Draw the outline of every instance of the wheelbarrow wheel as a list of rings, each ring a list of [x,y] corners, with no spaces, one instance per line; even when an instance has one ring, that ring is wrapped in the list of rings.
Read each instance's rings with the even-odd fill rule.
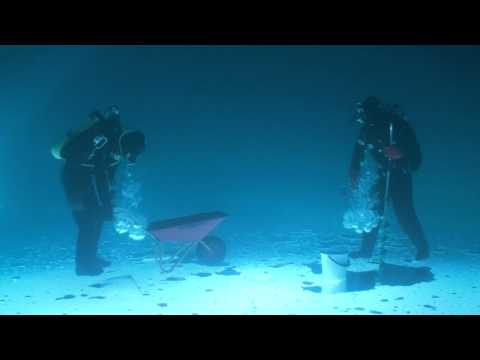
[[[207,265],[214,265],[223,262],[226,253],[226,249],[224,241],[221,238],[213,236],[209,236],[204,239],[197,245],[196,252],[197,258],[200,263]]]

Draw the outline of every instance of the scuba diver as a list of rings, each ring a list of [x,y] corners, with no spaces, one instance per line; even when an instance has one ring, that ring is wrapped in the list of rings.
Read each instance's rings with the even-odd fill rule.
[[[113,202],[114,196],[113,185],[117,168],[121,161],[125,160],[128,166],[135,164],[138,155],[145,150],[145,135],[139,131],[124,130],[121,123],[119,109],[114,105],[104,112],[95,111],[90,114],[88,124],[80,130],[69,133],[64,141],[53,147],[51,152],[54,158],[65,161],[62,173],[62,181],[66,196],[79,231],[76,246],[76,275],[81,276],[93,276],[101,274],[104,268],[111,264],[97,255],[98,244],[104,222],[113,221]]]
[[[387,178],[387,169],[390,170],[389,192],[388,196],[392,201],[393,208],[402,230],[405,232],[416,248],[416,260],[422,260],[429,257],[429,246],[425,237],[422,226],[417,217],[414,206],[412,183],[412,173],[418,170],[422,162],[422,153],[413,129],[400,113],[397,105],[390,111],[377,97],[369,97],[357,105],[357,121],[361,124],[360,135],[355,145],[350,167],[350,177],[354,189],[358,184],[361,163],[364,158],[366,149],[372,149],[373,157],[379,168],[379,179],[373,187],[373,191],[377,194],[379,199],[374,209],[380,216],[384,216],[384,206]],[[360,250],[349,254],[353,258],[368,258],[372,256],[379,229],[379,225],[371,231],[364,233]],[[391,144],[389,132],[392,128],[393,140]]]

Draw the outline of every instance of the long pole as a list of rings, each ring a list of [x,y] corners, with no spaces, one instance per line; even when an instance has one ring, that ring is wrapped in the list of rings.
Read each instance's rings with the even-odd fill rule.
[[[380,242],[379,246],[380,258],[379,262],[382,264],[384,259],[385,251],[385,244],[386,236],[385,232],[386,222],[386,216],[385,214],[389,197],[390,186],[391,166],[392,161],[393,160],[389,159],[387,164],[386,177],[385,191],[383,205],[383,210],[382,221],[380,227]],[[393,143],[393,123],[390,123],[389,128],[389,145],[391,146]]]

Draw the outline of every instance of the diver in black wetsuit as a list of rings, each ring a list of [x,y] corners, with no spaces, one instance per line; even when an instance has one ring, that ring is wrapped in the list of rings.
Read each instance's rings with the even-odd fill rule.
[[[412,172],[418,170],[422,161],[422,153],[414,132],[410,125],[396,111],[387,111],[376,97],[370,97],[361,103],[358,110],[360,115],[357,119],[362,125],[359,138],[354,148],[350,169],[350,174],[353,188],[357,184],[360,168],[360,164],[363,159],[365,147],[370,147],[376,161],[380,167],[380,178],[373,191],[380,195],[376,210],[382,217],[384,212],[383,203],[385,198],[386,184],[386,170],[390,159],[390,196],[396,216],[402,229],[408,236],[417,249],[416,260],[422,260],[429,257],[429,247],[422,228],[415,211],[412,190]],[[364,234],[360,250],[349,254],[353,258],[368,258],[372,256],[379,229],[378,227],[369,233]],[[393,126],[393,145],[389,145],[389,128],[391,122]]]
[[[129,164],[134,164],[138,155],[144,151],[145,145],[145,138],[142,132],[136,131],[124,131],[120,121],[119,111],[116,107],[111,107],[105,114],[97,111],[90,115],[90,122],[87,127],[68,136],[66,140],[52,149],[52,154],[55,158],[66,160],[62,173],[62,180],[65,192],[79,230],[76,249],[76,275],[98,275],[103,272],[103,268],[111,264],[107,261],[97,257],[98,244],[104,222],[113,220],[113,200],[114,194],[112,185],[114,181],[117,168],[121,160],[125,159]]]

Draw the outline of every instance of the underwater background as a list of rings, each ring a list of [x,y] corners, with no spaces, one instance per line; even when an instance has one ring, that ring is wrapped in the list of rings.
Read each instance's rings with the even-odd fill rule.
[[[355,103],[372,94],[401,105],[421,144],[423,155],[423,166],[414,176],[414,195],[417,212],[432,246],[480,251],[478,236],[480,192],[478,188],[480,173],[478,150],[480,123],[480,46],[125,46],[20,46],[0,45],[0,139],[2,170],[0,178],[0,252],[5,274],[17,263],[27,267],[67,259],[73,268],[74,246],[77,233],[60,181],[61,162],[51,158],[50,148],[69,131],[81,125],[91,111],[114,104],[119,106],[124,126],[144,131],[147,139],[147,150],[139,159],[136,171],[142,185],[142,213],[151,221],[215,210],[224,211],[231,216],[214,232],[227,241],[227,260],[232,261],[246,247],[259,256],[268,256],[275,245],[268,235],[308,232],[324,236],[345,233],[341,221],[347,206],[348,169],[358,129],[352,118]],[[147,243],[120,240],[106,227],[101,243],[107,256],[113,251],[150,251]],[[311,241],[302,244],[301,252],[318,257],[321,245]],[[1,293],[11,284],[4,283]]]

